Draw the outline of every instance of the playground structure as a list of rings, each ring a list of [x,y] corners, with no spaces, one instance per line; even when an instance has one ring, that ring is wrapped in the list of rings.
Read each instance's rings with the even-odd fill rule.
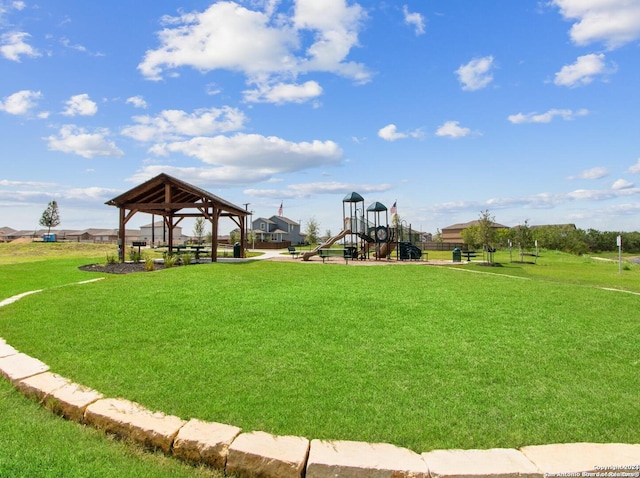
[[[385,259],[389,260],[393,251],[398,248],[397,260],[403,260],[412,259],[417,260],[421,258],[423,251],[411,242],[411,229],[409,225],[409,241],[404,240],[404,230],[401,223],[392,222],[390,227],[387,207],[378,201],[374,202],[365,209],[364,204],[364,198],[356,192],[351,192],[342,200],[343,210],[343,230],[312,250],[302,253],[300,257],[305,261],[316,255],[328,250],[337,241],[343,240],[344,248],[341,252],[345,260],[352,259],[367,260],[372,257],[376,260]]]

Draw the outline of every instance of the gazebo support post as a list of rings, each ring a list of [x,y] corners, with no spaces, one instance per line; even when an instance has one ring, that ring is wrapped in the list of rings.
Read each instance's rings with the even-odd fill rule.
[[[125,209],[120,207],[119,212],[120,212],[119,217],[119,223],[118,246],[118,256],[119,262],[124,263],[124,257],[125,233]]]
[[[212,262],[217,262],[218,237],[218,232],[219,210],[214,207],[212,217],[212,250],[211,254]]]

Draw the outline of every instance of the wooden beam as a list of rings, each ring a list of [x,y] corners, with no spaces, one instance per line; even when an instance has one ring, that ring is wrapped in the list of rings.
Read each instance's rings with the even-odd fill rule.
[[[130,209],[146,210],[169,209],[179,209],[192,208],[190,209],[198,208],[201,206],[209,206],[214,203],[194,202],[173,202],[168,201],[164,202],[136,202],[126,203],[121,206]]]

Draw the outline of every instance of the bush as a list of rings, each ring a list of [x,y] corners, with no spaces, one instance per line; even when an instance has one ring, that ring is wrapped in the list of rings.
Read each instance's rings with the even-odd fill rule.
[[[174,254],[165,253],[164,256],[164,264],[165,268],[169,268],[173,267],[176,263],[177,258]]]
[[[118,262],[118,259],[116,255],[114,254],[107,254],[106,257],[106,265],[115,264]]]
[[[145,270],[148,271],[153,271],[155,268],[155,262],[153,258],[149,256],[145,256],[144,260],[145,264]]]
[[[132,247],[129,251],[129,258],[131,262],[137,263],[141,261],[141,253],[133,248]]]
[[[193,257],[192,254],[182,254],[181,259],[182,264],[186,266],[191,264],[191,261]]]

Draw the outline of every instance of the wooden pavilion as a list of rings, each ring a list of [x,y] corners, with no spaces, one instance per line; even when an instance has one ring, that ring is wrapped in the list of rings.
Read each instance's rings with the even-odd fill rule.
[[[237,224],[240,230],[241,257],[245,257],[246,231],[246,218],[250,213],[246,210],[206,191],[163,173],[104,203],[119,208],[119,259],[124,262],[125,227],[128,221],[138,212],[161,216],[168,230],[168,247],[171,254],[173,246],[173,230],[185,217],[204,217],[212,224],[212,261],[216,261],[216,254],[218,243],[218,222],[221,217],[228,217]]]

